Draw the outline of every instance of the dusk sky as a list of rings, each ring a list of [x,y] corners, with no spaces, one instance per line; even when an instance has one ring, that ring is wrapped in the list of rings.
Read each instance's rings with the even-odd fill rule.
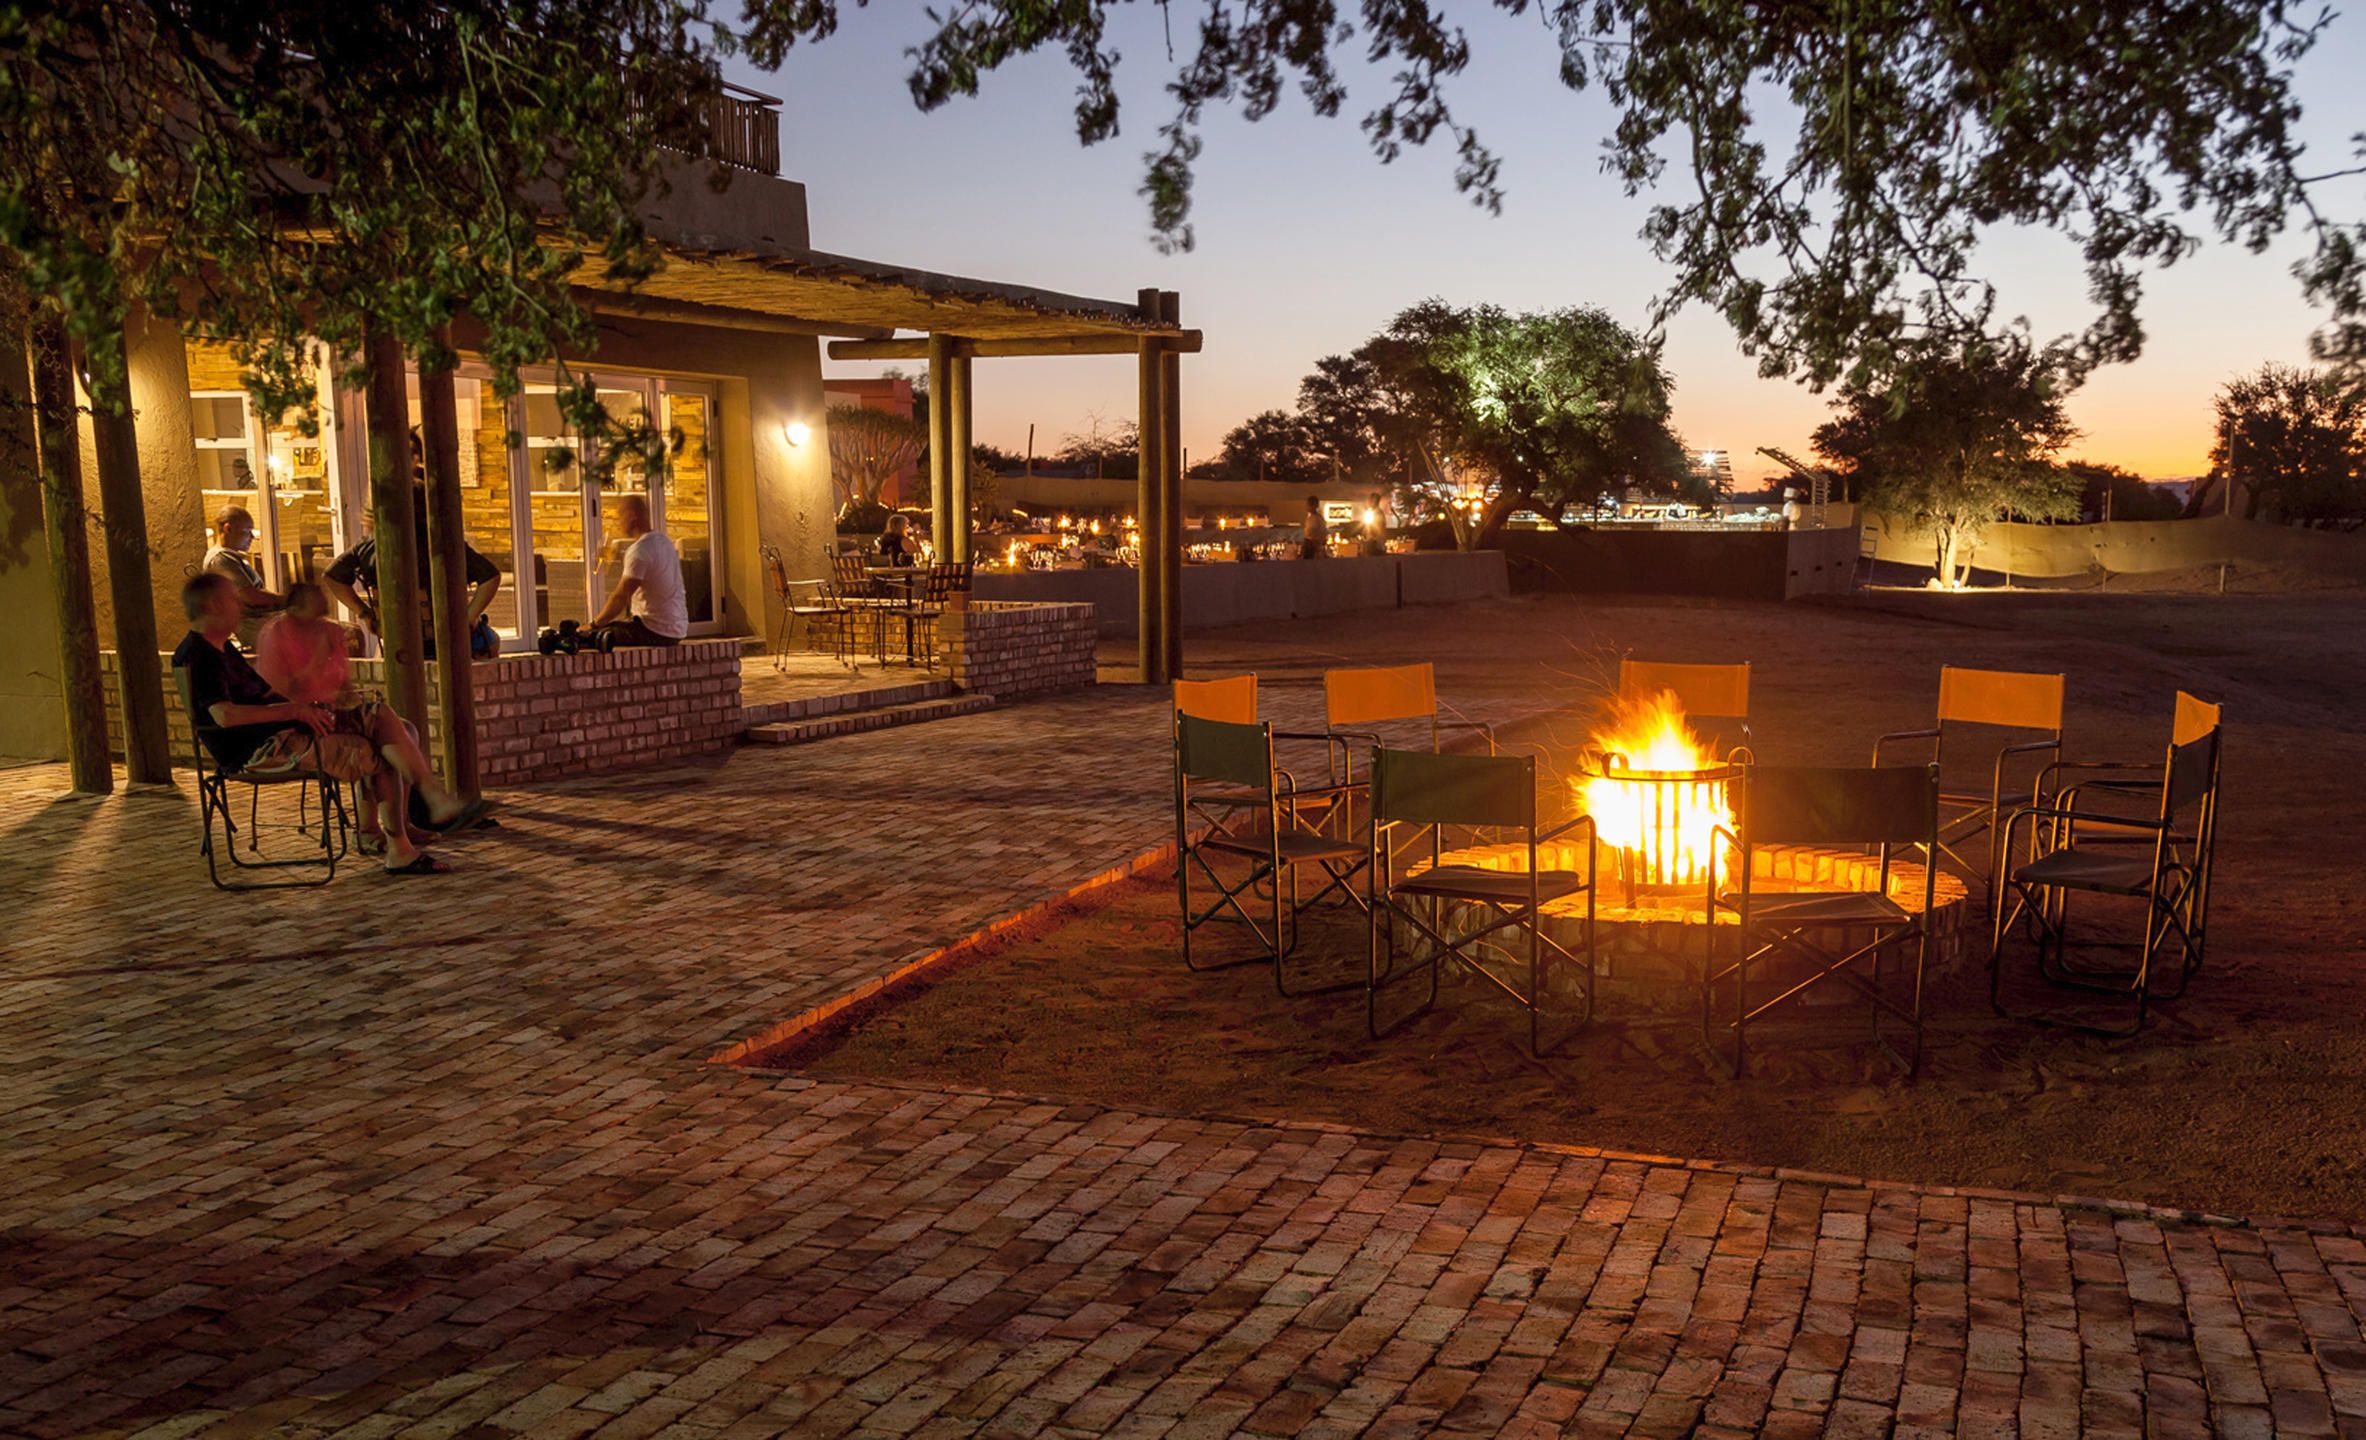
[[[1508,198],[1500,217],[1472,208],[1451,187],[1451,152],[1437,145],[1382,167],[1355,125],[1386,77],[1353,69],[1342,115],[1319,120],[1294,92],[1260,124],[1213,112],[1198,172],[1194,252],[1162,256],[1151,243],[1138,181],[1167,108],[1161,86],[1171,72],[1155,6],[1121,7],[1112,31],[1124,55],[1122,134],[1088,151],[1074,138],[1074,74],[1058,55],[1034,56],[987,77],[983,95],[923,116],[909,100],[905,47],[926,32],[916,6],[845,7],[838,36],[794,54],[781,72],[733,77],[784,99],[784,173],[807,184],[817,249],[1121,300],[1147,285],[1180,291],[1185,322],[1206,332],[1205,352],[1184,361],[1184,440],[1194,461],[1214,456],[1224,431],[1250,412],[1289,404],[1314,359],[1353,347],[1405,306],[1428,296],[1526,309],[1593,303],[1638,326],[1666,275],[1638,235],[1647,202],[1627,199],[1597,164],[1610,109],[1598,92],[1571,94],[1557,83],[1555,46],[1536,24],[1468,6],[1474,60],[1453,92],[1459,113],[1501,155]],[[2206,469],[2214,391],[2225,379],[2267,360],[2302,362],[2315,317],[2288,271],[2303,246],[2291,236],[2265,256],[2217,244],[2146,283],[2144,358],[2097,374],[2072,400],[2078,455],[2162,478]],[[1690,447],[1732,450],[1745,480],[1776,468],[1750,451],[1768,444],[1803,454],[1827,403],[1796,383],[1760,380],[1718,317],[1693,310],[1671,327],[1666,358],[1676,380],[1675,423]],[[1132,418],[1133,362],[1098,359],[995,360],[976,367],[978,439],[1018,451],[1034,423],[1039,454],[1057,449],[1063,435]],[[2004,312],[2029,315],[2042,336],[2078,328],[2089,315],[2075,249],[2062,237],[2002,236],[1987,248],[1986,272],[2004,283]],[[2349,134],[2366,127],[2356,80],[2366,59],[2366,23],[2343,20],[2300,72],[2305,134],[2324,171],[2346,167]],[[2319,204],[2345,219],[2359,214],[2366,184],[2353,178],[2326,187]],[[831,375],[875,374],[879,367],[829,363]]]

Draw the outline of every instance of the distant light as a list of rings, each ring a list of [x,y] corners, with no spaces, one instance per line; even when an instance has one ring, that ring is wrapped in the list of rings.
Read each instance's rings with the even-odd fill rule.
[[[802,447],[810,440],[812,431],[809,425],[801,421],[792,421],[787,423],[784,431],[788,444],[793,447]]]
[[[1700,456],[1700,463],[1706,466],[1714,465],[1718,457],[1718,452],[1714,450],[1704,450]]]
[[[1375,524],[1377,520],[1377,511],[1367,508],[1362,513],[1363,523],[1368,526]]]

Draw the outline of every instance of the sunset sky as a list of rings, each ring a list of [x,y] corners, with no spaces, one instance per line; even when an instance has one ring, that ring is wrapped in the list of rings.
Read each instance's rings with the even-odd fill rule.
[[[1212,113],[1198,174],[1195,251],[1168,257],[1153,248],[1137,184],[1166,107],[1160,87],[1171,72],[1155,6],[1120,7],[1111,31],[1124,54],[1122,135],[1088,151],[1074,139],[1073,73],[1057,55],[1030,57],[986,78],[983,95],[923,116],[908,98],[904,48],[925,32],[917,7],[844,8],[838,36],[793,54],[781,72],[733,77],[784,99],[784,173],[807,184],[817,249],[1121,300],[1147,285],[1180,291],[1185,322],[1206,332],[1205,352],[1184,362],[1184,436],[1193,461],[1214,456],[1224,430],[1252,411],[1293,403],[1298,380],[1317,357],[1354,347],[1403,307],[1428,296],[1521,309],[1593,303],[1638,326],[1665,274],[1637,234],[1646,208],[1598,171],[1608,103],[1558,85],[1555,47],[1535,23],[1469,7],[1474,59],[1454,92],[1459,113],[1501,155],[1508,198],[1500,217],[1471,208],[1451,187],[1451,154],[1437,146],[1383,167],[1371,157],[1355,124],[1386,77],[1352,70],[1343,115],[1319,120],[1294,93],[1260,124]],[[2302,362],[2315,319],[2288,270],[2303,246],[2290,236],[2265,256],[2217,245],[2147,282],[2145,357],[2097,375],[2072,400],[2080,456],[2163,478],[2206,469],[2213,392],[2227,377],[2267,360]],[[1675,424],[1690,446],[1734,451],[1745,480],[1776,468],[1750,451],[1767,444],[1802,453],[1827,404],[1796,383],[1761,380],[1716,316],[1688,311],[1670,330],[1666,358],[1677,382]],[[1019,451],[1033,423],[1038,453],[1057,449],[1063,435],[1132,418],[1135,379],[1130,359],[996,360],[977,366],[978,439]],[[2088,315],[2075,249],[2061,237],[2012,234],[1988,246],[1985,272],[2002,282],[2005,313],[2027,314],[2045,336],[2078,328]],[[2366,23],[2343,19],[2299,73],[2305,135],[2325,171],[2347,166],[2347,136],[2366,127],[2357,78],[2366,59]],[[2366,183],[2354,178],[2324,188],[2319,204],[2352,219],[2366,206]],[[870,374],[880,367],[831,363],[829,374]]]

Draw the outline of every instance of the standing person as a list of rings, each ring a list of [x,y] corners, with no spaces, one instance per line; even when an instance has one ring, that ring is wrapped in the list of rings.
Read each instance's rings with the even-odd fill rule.
[[[202,571],[222,575],[231,585],[243,608],[236,634],[242,644],[252,645],[262,621],[283,608],[286,598],[268,589],[249,556],[257,532],[253,518],[245,508],[234,505],[224,508],[215,519],[212,544],[204,558]]]
[[[617,646],[673,646],[686,637],[688,628],[686,596],[678,552],[670,538],[652,531],[646,497],[627,493],[618,499],[617,512],[621,536],[626,540],[620,580],[587,629],[613,631]]]
[[[1364,537],[1363,550],[1366,555],[1382,555],[1386,553],[1387,537],[1393,519],[1391,503],[1386,492],[1373,492],[1369,497],[1363,521]]]
[[[1799,492],[1796,487],[1785,487],[1780,513],[1780,528],[1785,531],[1798,529],[1802,513],[1799,501]]]
[[[1329,553],[1329,529],[1320,498],[1309,494],[1302,526],[1300,559],[1321,558]]]
[[[372,632],[383,637],[378,611],[376,549],[374,537],[366,537],[336,558],[320,578],[323,588],[346,607]],[[472,657],[485,659],[498,652],[498,637],[484,617],[500,586],[500,571],[491,561],[464,543],[465,582],[469,588],[467,611]],[[426,495],[422,489],[413,490],[417,577],[422,599],[421,613],[426,657],[434,657],[434,597],[427,540]]]

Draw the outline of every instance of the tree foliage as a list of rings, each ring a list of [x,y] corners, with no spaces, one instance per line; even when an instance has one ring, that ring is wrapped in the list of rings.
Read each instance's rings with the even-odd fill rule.
[[[2366,400],[2318,370],[2267,363],[2258,372],[2227,382],[2217,397],[2218,428],[2211,453],[2212,477],[2241,495],[2244,516],[2307,524],[2355,521],[2366,509]]]
[[[1096,414],[1087,430],[1064,435],[1056,459],[1063,464],[1090,470],[1096,478],[1134,479],[1139,475],[1139,424],[1131,420],[1105,426]]]
[[[664,184],[659,148],[694,154],[704,147],[703,105],[719,91],[715,38],[691,0],[477,0],[455,5],[272,3],[267,0],[36,0],[0,8],[0,250],[27,291],[59,312],[96,371],[94,394],[116,393],[121,361],[104,337],[119,330],[129,306],[195,322],[233,342],[259,406],[268,414],[312,411],[311,339],[352,360],[373,326],[432,364],[450,360],[445,327],[465,315],[499,389],[514,390],[517,368],[588,349],[592,327],[568,287],[587,261],[624,280],[645,275],[659,257],[640,220],[644,201]],[[599,424],[597,400],[581,385],[564,397],[584,429]]]
[[[2332,12],[2283,0],[1849,0],[1831,5],[1773,6],[1738,0],[1494,0],[1496,9],[1537,24],[1571,90],[1600,86],[1616,109],[1603,160],[1631,191],[1655,197],[1644,234],[1676,271],[1661,311],[1699,302],[1723,314],[1768,375],[1800,375],[1816,386],[1876,378],[1934,336],[1959,345],[1994,328],[1994,291],[1978,271],[1978,243],[1997,229],[2041,226],[2079,244],[2096,314],[2057,360],[2071,375],[2139,353],[2142,276],[2191,252],[2207,234],[2257,250],[2296,223],[2313,245],[2299,272],[2307,295],[2332,309],[2319,351],[2351,368],[2366,360],[2366,226],[2320,214],[2313,195],[2347,168],[2308,157],[2295,131],[2292,67],[2321,38]],[[1294,87],[1317,115],[1338,115],[1349,99],[1341,64],[1360,58],[1390,77],[1361,126],[1381,161],[1437,138],[1456,151],[1455,185],[1481,207],[1499,209],[1506,189],[1498,156],[1454,112],[1448,96],[1474,52],[1451,7],[1364,0],[1347,19],[1336,0],[1176,0],[1172,102],[1141,184],[1156,238],[1173,249],[1192,244],[1191,187],[1211,106],[1261,119]],[[1023,54],[1059,50],[1080,74],[1077,131],[1087,145],[1118,134],[1117,51],[1107,31],[1116,0],[979,0],[934,11],[912,52],[911,92],[923,110],[978,91],[988,74]],[[835,27],[832,0],[753,0],[751,50],[762,62]]]
[[[1988,524],[2010,515],[2033,520],[2070,520],[2077,516],[2080,482],[2055,461],[2077,432],[2065,413],[2066,366],[2059,354],[2020,343],[1932,345],[1904,357],[1893,376],[1879,384],[1848,384],[1834,402],[1839,414],[1816,430],[1812,445],[1841,472],[1871,511],[1911,523],[1933,537],[1936,575],[1943,584],[1958,585]]]
[[[2165,487],[2151,483],[2119,466],[2072,460],[2062,466],[2066,474],[2078,487],[2076,519],[2082,522],[2119,521],[2159,521],[2179,518],[2183,503]]]
[[[1251,457],[1265,459],[1268,478],[1319,480],[1339,477],[1425,495],[1434,502],[1475,498],[1477,511],[1459,515],[1457,533],[1473,544],[1491,544],[1512,512],[1534,505],[1554,513],[1625,487],[1671,493],[1684,476],[1683,449],[1667,425],[1670,384],[1655,346],[1594,307],[1516,314],[1491,305],[1462,309],[1434,299],[1408,308],[1352,354],[1323,358],[1302,384],[1297,413],[1273,411],[1252,418],[1226,437],[1226,455],[1235,473],[1254,478]]]
[[[876,506],[885,487],[919,457],[927,441],[926,426],[906,414],[854,404],[831,405],[826,412],[826,428],[832,480],[837,489],[842,514],[850,508]]]

